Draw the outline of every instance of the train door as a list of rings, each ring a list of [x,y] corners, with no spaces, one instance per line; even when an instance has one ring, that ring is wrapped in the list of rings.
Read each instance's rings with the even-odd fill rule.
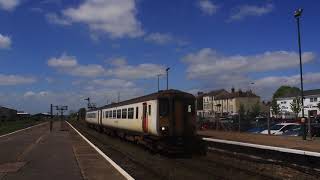
[[[142,122],[143,132],[147,133],[148,131],[148,125],[147,110],[147,103],[143,103],[143,109],[142,113],[143,111],[142,118]]]

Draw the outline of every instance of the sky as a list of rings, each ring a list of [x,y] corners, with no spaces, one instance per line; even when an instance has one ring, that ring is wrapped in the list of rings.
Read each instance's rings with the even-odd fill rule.
[[[195,94],[199,91],[206,92],[211,90],[224,88],[229,91],[232,87],[245,90],[251,89],[264,100],[268,100],[280,85],[300,86],[297,29],[296,19],[292,16],[296,8],[304,8],[301,20],[301,36],[304,83],[305,89],[320,88],[320,62],[319,58],[320,50],[320,26],[318,22],[320,1],[286,0],[279,1],[265,0],[258,1],[240,0],[163,0],[159,1],[137,0],[0,0],[0,105],[32,113],[47,112],[51,103],[55,105],[68,105],[70,110],[75,110],[86,105],[84,99],[88,97],[99,106],[116,101],[119,93],[121,101],[157,91],[157,75],[160,74],[160,89],[166,89],[165,69],[169,66],[169,88],[180,90]]]

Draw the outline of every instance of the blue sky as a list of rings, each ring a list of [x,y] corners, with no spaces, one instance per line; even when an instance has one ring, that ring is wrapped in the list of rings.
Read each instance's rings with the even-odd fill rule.
[[[221,88],[231,89],[231,87],[253,90],[264,99],[269,99],[274,90],[282,84],[299,86],[299,73],[296,20],[292,17],[294,10],[300,7],[304,8],[301,24],[305,83],[306,89],[319,88],[320,76],[319,68],[320,63],[319,58],[320,24],[318,23],[320,1],[258,1],[232,0],[228,1],[214,0],[165,0],[157,1],[135,0],[46,0],[0,0],[0,104],[6,106],[34,113],[48,111],[49,104],[67,104],[74,110],[85,105],[84,98],[90,96],[99,106],[115,100],[119,91],[122,100],[157,91],[157,74],[163,74],[166,67],[170,67],[170,88],[178,89],[193,93]],[[161,88],[165,88],[165,76],[161,77]]]

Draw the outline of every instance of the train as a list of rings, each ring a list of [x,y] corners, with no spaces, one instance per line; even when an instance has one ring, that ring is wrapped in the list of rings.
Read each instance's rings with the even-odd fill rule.
[[[134,142],[138,144],[142,144],[146,147],[153,151],[170,153],[193,152],[197,151],[203,154],[206,151],[204,146],[201,142],[201,138],[197,136],[196,131],[195,97],[191,94],[182,91],[170,89],[171,90],[162,90],[158,92],[117,103],[108,104],[99,108],[93,109],[87,111],[85,120],[88,126],[111,135],[115,135]]]

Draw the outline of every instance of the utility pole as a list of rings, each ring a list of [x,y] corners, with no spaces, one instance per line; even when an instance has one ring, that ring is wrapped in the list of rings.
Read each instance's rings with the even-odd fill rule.
[[[52,118],[53,120],[53,104],[51,104],[50,107],[50,132],[52,132],[52,127],[53,123]]]
[[[168,89],[168,78],[169,80],[168,75],[168,71],[170,70],[169,66],[167,69],[166,67],[166,71],[167,85],[167,91]]]
[[[305,119],[304,114],[304,97],[303,80],[302,63],[301,46],[300,28],[300,18],[302,14],[303,10],[303,9],[299,8],[301,9],[297,9],[294,13],[294,17],[295,17],[297,21],[298,37],[299,54],[300,70],[301,94],[301,101],[302,109],[301,107],[302,112],[302,116],[301,120],[302,121],[303,140],[306,140],[306,127],[304,119]],[[308,134],[311,140],[311,128],[310,119],[308,119]]]
[[[120,101],[120,92],[118,92],[118,104]]]

